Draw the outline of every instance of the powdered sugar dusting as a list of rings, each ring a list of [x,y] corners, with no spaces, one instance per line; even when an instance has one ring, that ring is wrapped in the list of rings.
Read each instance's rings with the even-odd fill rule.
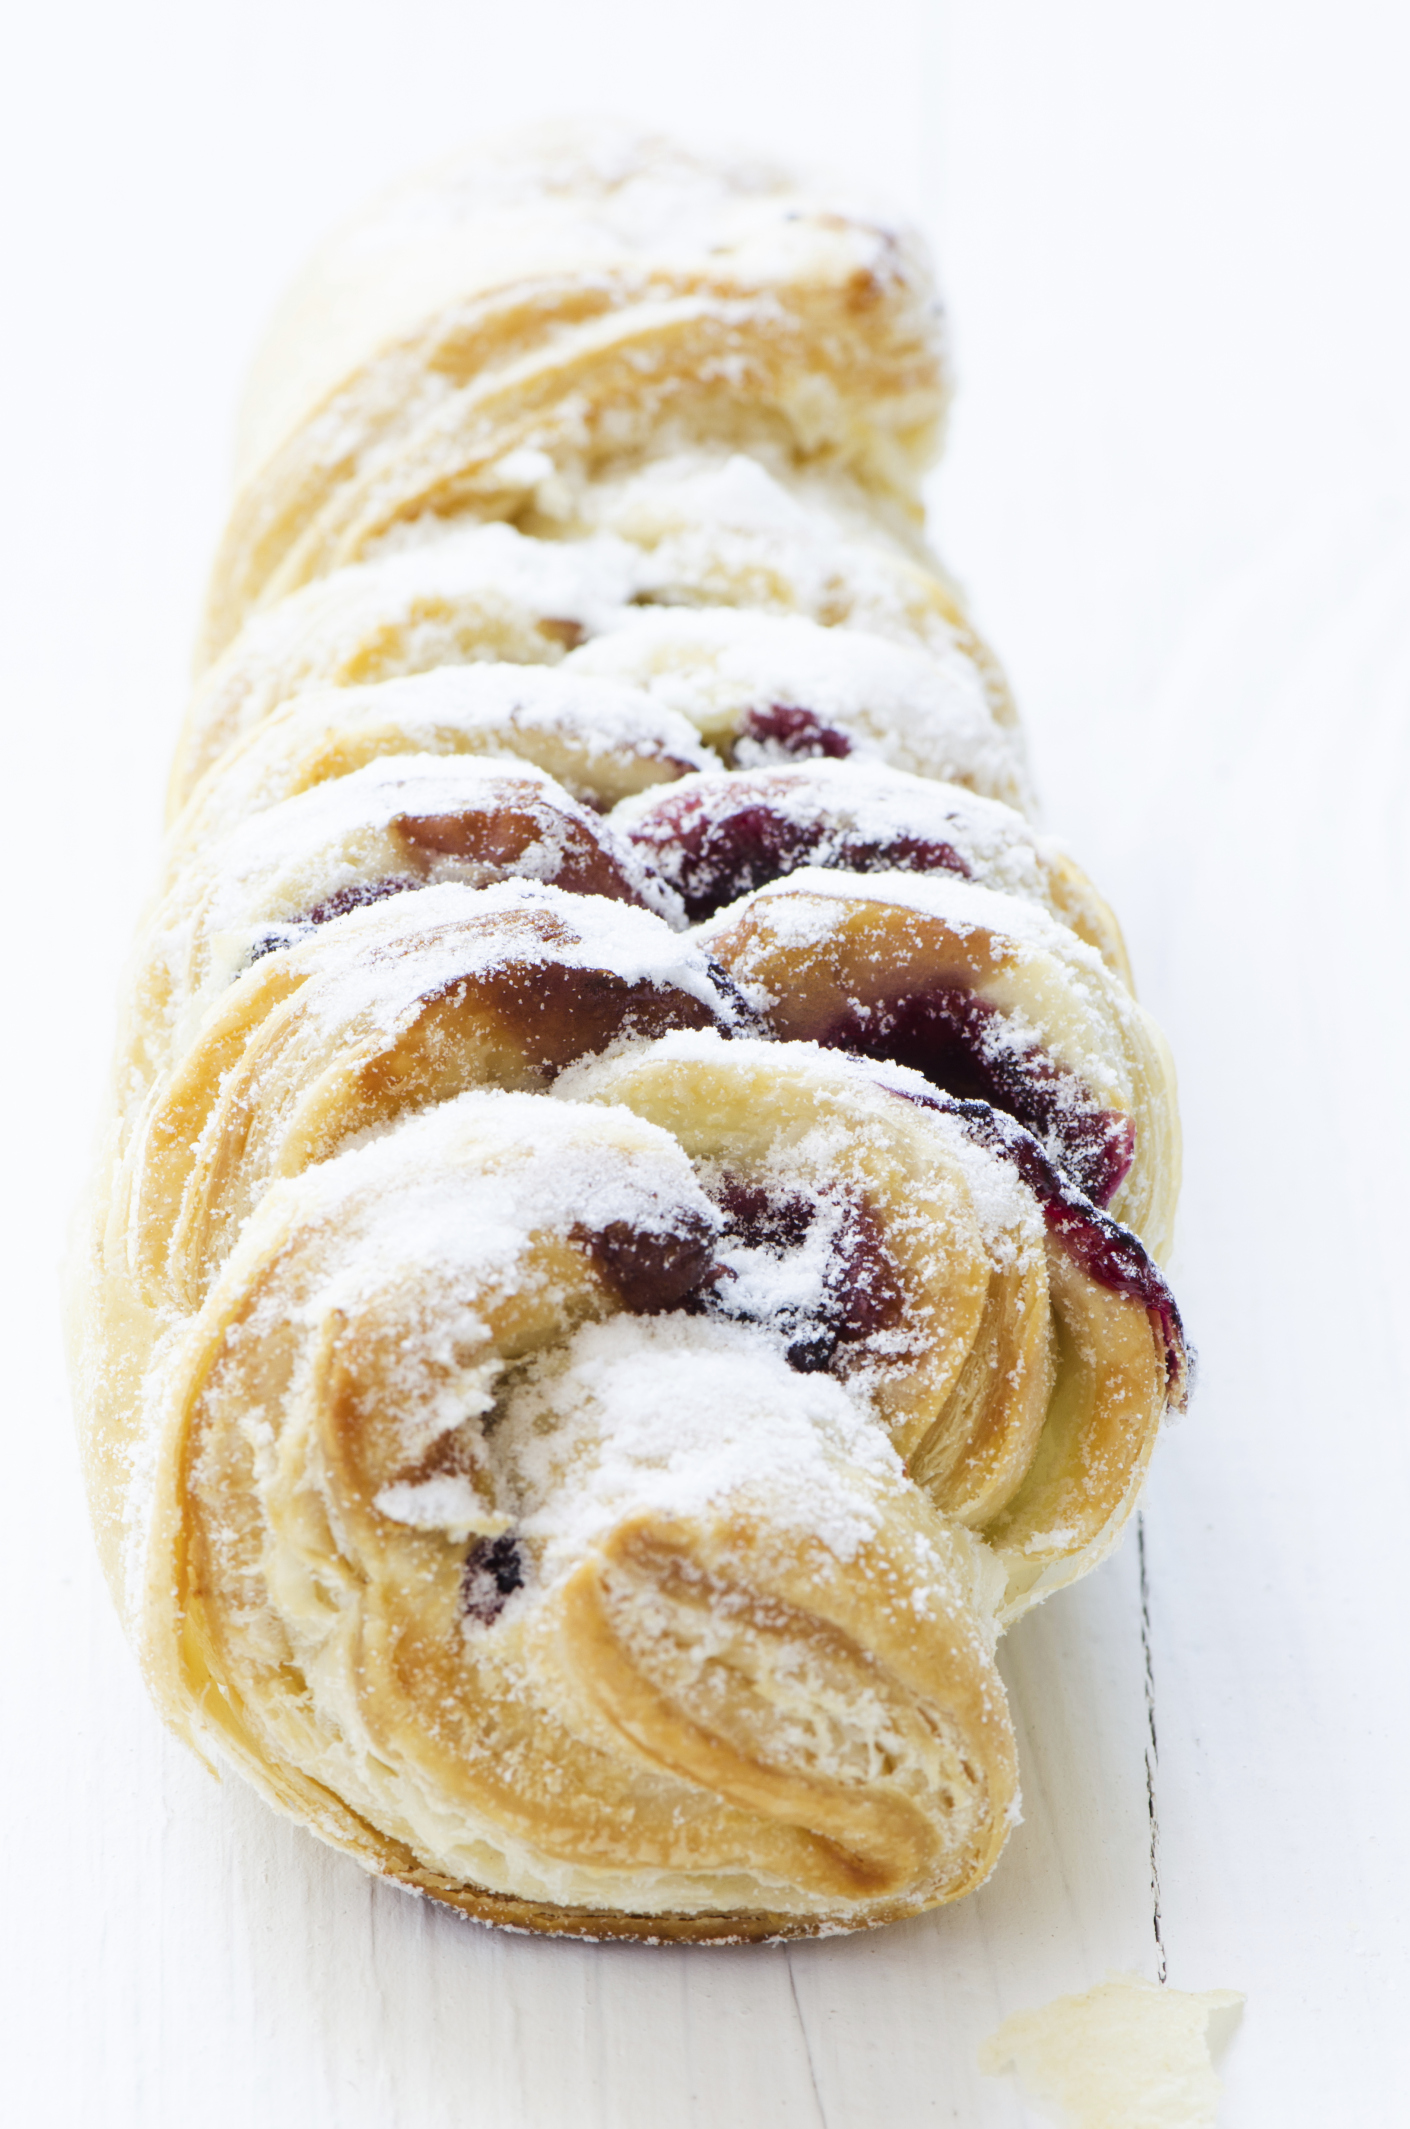
[[[317,979],[316,995],[307,1002],[332,1034],[360,1015],[392,1036],[425,998],[458,982],[485,977],[500,969],[550,963],[688,995],[715,1015],[729,1017],[732,1005],[705,953],[648,912],[598,897],[572,895],[530,881],[508,880],[480,890],[449,883],[352,912],[337,925],[292,950],[290,969]]]
[[[853,752],[920,775],[971,782],[985,791],[1006,791],[1016,783],[1018,756],[1014,741],[995,721],[980,672],[955,637],[923,647],[891,641],[860,626],[828,629],[803,616],[745,612],[724,608],[643,610],[614,632],[599,636],[571,654],[565,667],[641,687],[664,706],[686,717],[739,767],[748,768],[772,758],[769,741],[750,736],[746,713],[781,706],[800,707],[845,735]]]
[[[241,823],[214,850],[188,867],[205,889],[200,925],[207,934],[228,933],[238,951],[270,924],[296,923],[315,907],[381,872],[412,871],[429,885],[460,880],[469,885],[491,884],[502,871],[552,884],[574,848],[597,846],[646,907],[679,926],[679,905],[630,843],[577,802],[543,770],[532,764],[477,757],[412,754],[377,758],[346,777],[325,782]],[[499,810],[533,823],[533,837],[512,849],[488,832],[481,838],[490,854],[481,859],[430,850],[422,861],[393,834],[397,822],[454,817],[491,822]]]
[[[489,1509],[467,1476],[457,1473],[444,1473],[418,1481],[399,1481],[382,1487],[373,1498],[377,1512],[410,1528],[439,1531],[459,1541],[473,1534],[495,1536],[509,1528],[509,1517]]]
[[[1056,860],[1056,847],[1036,835],[1017,810],[954,785],[916,776],[855,755],[846,760],[813,759],[751,771],[686,777],[667,788],[637,794],[619,803],[612,818],[685,898],[692,915],[703,914],[772,876],[782,876],[804,865],[861,872],[945,869],[989,887],[1051,906],[1046,871]]]
[[[879,872],[858,875],[815,868],[802,868],[757,890],[757,898],[785,903],[792,897],[815,898],[828,903],[871,902],[901,908],[938,919],[959,934],[982,931],[1043,950],[1101,981],[1107,974],[1099,954],[1039,906],[977,884],[934,873]],[[741,903],[712,922],[721,927],[734,920]],[[709,938],[712,925],[700,926],[699,937]]]
[[[766,1514],[780,1531],[819,1542],[844,1562],[880,1527],[874,1484],[901,1481],[900,1462],[870,1409],[827,1376],[795,1374],[767,1338],[745,1326],[678,1317],[622,1318],[586,1327],[512,1399],[495,1448],[511,1467],[524,1508],[521,1531],[546,1543],[545,1575],[568,1572],[595,1538],[629,1515],[647,1511],[670,1517],[707,1517],[733,1503]]]
[[[900,1065],[854,1057],[807,1042],[768,1043],[744,1037],[726,1041],[712,1029],[670,1031],[640,1054],[660,1064],[702,1064],[743,1078],[762,1069],[796,1087],[800,1102],[831,1096],[842,1104],[847,1142],[863,1145],[879,1114],[894,1124],[889,1101],[876,1105],[877,1094],[906,1096],[914,1107],[908,1122],[944,1147],[947,1158],[962,1175],[987,1252],[995,1263],[1011,1264],[1017,1256],[1041,1247],[1044,1227],[1037,1201],[1010,1161],[974,1140],[960,1119],[939,1105],[934,1087],[920,1073]],[[613,1068],[592,1059],[565,1072],[555,1085],[554,1097],[577,1103],[592,1098],[595,1086],[612,1085]],[[783,1177],[802,1188],[804,1178],[798,1153],[780,1149],[777,1157]],[[826,1127],[820,1120],[812,1137],[815,1144]],[[803,1276],[817,1267],[798,1267]]]
[[[269,1218],[288,1200],[304,1233],[323,1235],[322,1267],[298,1308],[298,1319],[313,1327],[337,1313],[351,1320],[395,1294],[415,1335],[404,1338],[389,1373],[410,1456],[446,1430],[489,1410],[501,1362],[491,1347],[483,1313],[500,1298],[546,1277],[534,1256],[535,1240],[622,1225],[650,1236],[668,1236],[688,1225],[709,1233],[721,1223],[684,1153],[666,1131],[622,1111],[575,1109],[545,1096],[474,1091],[404,1121],[268,1193]],[[275,1326],[257,1306],[239,1335],[261,1338]]]

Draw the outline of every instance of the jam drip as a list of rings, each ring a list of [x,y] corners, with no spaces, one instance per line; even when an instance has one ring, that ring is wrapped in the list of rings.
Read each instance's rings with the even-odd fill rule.
[[[905,1298],[897,1268],[886,1248],[874,1213],[861,1199],[835,1193],[823,1198],[771,1190],[727,1175],[713,1193],[727,1225],[717,1246],[722,1276],[697,1298],[696,1306],[733,1319],[763,1321],[784,1335],[788,1364],[801,1373],[829,1369],[840,1350],[893,1325],[899,1319]]]
[[[1134,1155],[1135,1131],[1131,1118],[1099,1106],[1079,1077],[1061,1065],[1036,1041],[1015,1039],[1000,1008],[965,988],[947,986],[866,1005],[857,1004],[814,1036],[822,1046],[913,1068],[946,1094],[1008,1112],[1040,1141],[1086,1197],[1104,1208],[1129,1172]]]
[[[766,761],[808,758],[846,758],[853,753],[853,742],[846,732],[824,723],[814,712],[800,706],[772,705],[747,711],[742,721],[734,748],[736,766],[750,767]]]
[[[690,921],[701,922],[737,898],[803,866],[819,866],[861,873],[894,870],[921,872],[944,871],[969,879],[972,869],[950,843],[903,833],[877,839],[839,827],[823,814],[802,819],[742,776],[668,796],[655,806],[649,818],[629,830],[632,841],[681,894]]]
[[[1164,1352],[1169,1403],[1183,1410],[1188,1398],[1192,1362],[1177,1303],[1165,1279],[1137,1236],[1084,1196],[1063,1173],[1034,1135],[1010,1116],[984,1103],[890,1086],[886,1090],[914,1104],[952,1115],[972,1140],[1014,1167],[1039,1204],[1048,1230],[1081,1271],[1098,1286],[1143,1305]]]
[[[510,1596],[524,1584],[523,1563],[514,1537],[508,1532],[495,1537],[479,1537],[472,1544],[466,1556],[461,1584],[460,1599],[462,1614],[482,1625],[491,1625],[503,1610]]]

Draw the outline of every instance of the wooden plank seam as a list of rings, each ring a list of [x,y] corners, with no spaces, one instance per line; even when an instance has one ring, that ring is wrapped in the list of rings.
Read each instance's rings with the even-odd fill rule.
[[[1145,1751],[1146,1792],[1149,1822],[1149,1862],[1153,1927],[1157,1956],[1157,1978],[1163,1986],[1168,1980],[1167,1957],[1163,1937],[1159,1864],[1159,1830],[1156,1791],[1158,1748],[1152,1649],[1149,1586],[1144,1511],[1139,1511],[1136,1519],[1142,1644],[1144,1667],[1144,1688],[1148,1735]]]

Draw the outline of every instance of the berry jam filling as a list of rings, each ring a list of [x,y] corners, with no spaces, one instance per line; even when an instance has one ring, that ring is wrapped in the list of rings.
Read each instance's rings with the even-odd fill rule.
[[[579,1225],[571,1229],[571,1239],[585,1249],[625,1307],[634,1314],[655,1315],[679,1308],[724,1274],[712,1259],[717,1230],[703,1215],[682,1208],[669,1231],[647,1231],[620,1220],[596,1230]]]
[[[524,1585],[523,1562],[512,1534],[506,1533],[496,1537],[478,1537],[466,1555],[461,1584],[460,1599],[462,1614],[482,1625],[492,1624],[514,1592]]]
[[[1087,1198],[1102,1207],[1108,1204],[1129,1171],[1134,1155],[1135,1129],[1130,1117],[1100,1107],[1079,1077],[1061,1065],[1036,1041],[1015,1039],[1000,1008],[962,987],[942,987],[865,1005],[857,1004],[813,1037],[823,1046],[912,1068],[945,1093],[1008,1112],[1039,1139]]]
[[[740,776],[733,795],[729,787],[680,792],[663,799],[648,818],[628,831],[634,844],[680,892],[690,921],[699,923],[742,895],[807,865],[863,872],[894,870],[922,872],[941,870],[966,878],[973,877],[969,865],[949,843],[903,834],[878,839],[836,827],[823,816],[800,820],[763,792],[751,792],[748,778]]]
[[[824,757],[838,759],[852,755],[854,743],[846,732],[824,723],[814,712],[801,707],[773,705],[746,711],[733,749],[737,766],[752,766],[766,761]]]
[[[853,1345],[899,1321],[905,1298],[898,1270],[884,1243],[876,1217],[862,1199],[836,1194],[820,1197],[773,1190],[727,1175],[712,1192],[725,1220],[725,1233],[716,1241],[717,1281],[696,1296],[694,1306],[729,1318],[767,1323],[786,1338],[786,1360],[799,1373],[828,1369],[842,1347]]]
[[[1085,1276],[1106,1290],[1135,1301],[1145,1308],[1164,1352],[1170,1403],[1179,1410],[1187,1402],[1191,1357],[1186,1344],[1179,1309],[1162,1274],[1134,1233],[1119,1224],[1076,1189],[1032,1133],[1010,1116],[982,1102],[930,1095],[892,1086],[886,1090],[918,1106],[931,1107],[954,1116],[971,1140],[1011,1163],[1039,1203],[1048,1230]]]
[[[255,943],[250,952],[250,963],[258,961],[268,954],[298,944],[301,934],[357,909],[401,893],[420,889],[425,883],[420,877],[393,875],[370,881],[349,883],[280,930],[268,932]]]
[[[625,1307],[635,1314],[652,1315],[678,1309],[764,1325],[784,1338],[787,1363],[801,1373],[830,1368],[839,1351],[893,1326],[903,1313],[904,1293],[898,1269],[886,1247],[876,1217],[862,1200],[834,1192],[822,1197],[771,1189],[727,1175],[712,1190],[722,1225],[682,1207],[666,1230],[644,1230],[619,1221],[600,1229],[574,1227],[570,1239],[585,1249]]]

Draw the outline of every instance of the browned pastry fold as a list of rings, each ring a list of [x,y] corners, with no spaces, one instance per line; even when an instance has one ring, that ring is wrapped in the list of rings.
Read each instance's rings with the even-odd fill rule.
[[[265,1790],[361,1857],[493,1919],[514,1899],[552,1898],[544,1926],[714,1937],[875,1922],[966,1890],[994,1861],[1013,1801],[1012,1744],[985,1623],[1087,1566],[1113,1540],[1167,1398],[1167,1355],[1140,1303],[1102,1288],[1050,1235],[1019,1169],[908,1083],[811,1050],[680,1034],[577,1069],[555,1097],[467,1094],[267,1192],[197,1314],[175,1332],[147,1391],[162,1452],[134,1604],[154,1681],[175,1721],[232,1753]]]
[[[746,621],[745,642],[768,653],[757,678],[767,688],[781,651],[789,663],[834,638],[829,663],[890,662],[872,738],[885,742],[899,689],[933,705],[920,731],[894,734],[906,767],[953,775],[1011,803],[1028,803],[1028,783],[1016,715],[1002,674],[942,576],[900,551],[808,509],[754,462],[735,456],[721,470],[645,472],[602,508],[605,528],[573,541],[529,536],[506,524],[451,523],[437,538],[329,573],[254,616],[203,676],[192,698],[173,765],[168,808],[174,815],[212,764],[283,704],[312,689],[360,687],[434,671],[497,663],[547,670],[571,658],[575,676],[658,690],[662,664],[702,668],[701,642]],[[866,689],[853,711],[865,717]]]
[[[262,957],[213,1007],[175,1068],[160,1081],[137,1119],[118,1182],[113,1217],[127,1232],[125,1258],[143,1291],[197,1304],[231,1241],[269,1183],[328,1157],[348,1139],[471,1086],[538,1088],[583,1054],[673,1028],[749,1022],[738,993],[704,955],[644,911],[513,879],[486,891],[447,885],[356,909],[284,951]]]
[[[1014,810],[958,785],[911,774],[867,760],[832,756],[739,771],[689,776],[620,801],[613,820],[679,895],[688,918],[698,923],[760,886],[808,866],[862,873],[888,871],[941,872],[1036,903],[1094,948],[1130,989],[1132,977],[1120,928],[1108,905],[1059,843],[1039,834]]]
[[[164,1063],[189,1042],[202,1015],[242,971],[272,953],[295,946],[353,910],[434,885],[488,886],[505,879],[529,879],[570,894],[598,896],[647,908],[679,930],[685,924],[679,898],[630,841],[532,764],[511,758],[409,754],[376,755],[345,777],[330,779],[248,817],[227,834],[192,846],[142,929],[130,982],[126,1050],[119,1066],[125,1108],[138,1101]]]
[[[548,179],[530,147],[525,186],[509,193],[483,181],[490,159],[434,179],[432,215],[394,198],[320,263],[339,304],[312,305],[293,329],[307,381],[278,416],[255,404],[252,461],[216,565],[208,614],[207,643],[219,652],[251,610],[365,555],[392,528],[431,515],[572,520],[572,491],[672,441],[720,443],[841,470],[904,518],[919,518],[915,480],[934,453],[945,392],[931,287],[920,250],[902,233],[806,196],[784,175],[702,163],[659,141],[629,141],[613,157],[590,135],[554,148],[572,167],[567,183]],[[379,268],[390,247],[416,284],[413,302]]]
[[[367,686],[313,689],[278,706],[202,775],[173,819],[167,842],[167,884],[195,854],[264,810],[389,757],[407,754],[527,761],[555,778],[575,799],[599,812],[646,789],[712,765],[687,721],[631,690],[577,676],[498,665],[446,668]]]
[[[560,1090],[574,1099],[619,1102],[671,1131],[714,1187],[744,1251],[741,1279],[715,1287],[710,1307],[727,1315],[760,1311],[760,1292],[783,1310],[775,1320],[797,1365],[822,1366],[870,1394],[910,1475],[943,1514],[982,1534],[1007,1576],[999,1612],[1006,1620],[1092,1567],[1121,1533],[1166,1411],[1185,1402],[1188,1366],[1179,1312],[1161,1274],[1140,1242],[1076,1190],[1030,1133],[985,1105],[947,1100],[913,1072],[855,1062],[813,1048],[682,1034],[571,1071]],[[836,1286],[810,1305],[776,1301],[790,1261],[797,1279],[818,1234],[801,1216],[810,1189],[836,1207],[831,1233]],[[931,1191],[935,1172],[961,1172],[986,1242],[964,1272],[940,1245],[944,1225]],[[750,1247],[765,1257],[763,1287]]]
[[[154,1382],[164,1446],[139,1592],[148,1666],[174,1720],[230,1749],[262,1786],[353,1851],[384,1865],[394,1843],[473,1911],[495,1913],[494,1894],[550,1897],[578,1929],[626,1906],[702,1932],[811,1929],[831,1915],[865,1923],[956,1894],[986,1872],[1002,1840],[1013,1795],[1012,1741],[985,1633],[983,1556],[906,1481],[884,1431],[836,1380],[793,1372],[762,1329],[661,1308],[663,1260],[678,1285],[701,1273],[718,1219],[687,1158],[667,1134],[620,1111],[524,1096],[469,1095],[271,1191]]]
[[[1160,1030],[1095,952],[1038,906],[941,873],[850,873],[804,868],[746,897],[700,929],[709,949],[753,995],[771,1033],[911,1066],[945,1091],[990,1102],[1031,1128],[1081,1190],[1138,1232],[1158,1256],[1168,1252],[1179,1180],[1179,1138],[1173,1068]]]

